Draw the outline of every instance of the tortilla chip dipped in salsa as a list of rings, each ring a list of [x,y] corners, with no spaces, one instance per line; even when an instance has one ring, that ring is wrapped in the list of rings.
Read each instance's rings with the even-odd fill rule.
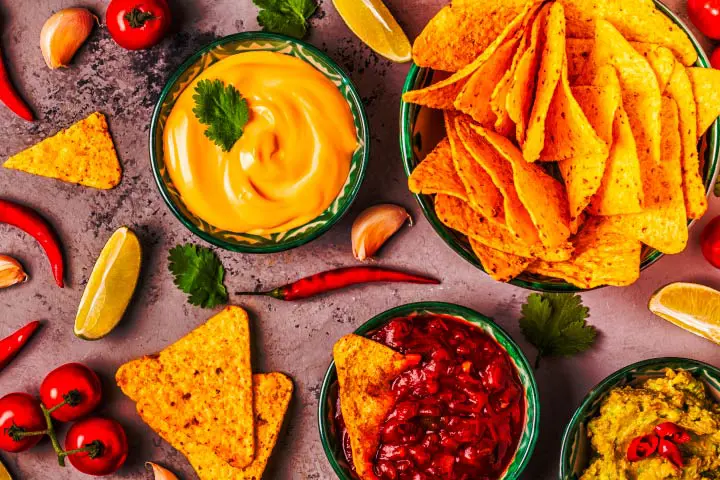
[[[432,195],[436,220],[455,232],[462,249],[495,279],[505,282],[517,277],[540,283],[550,276],[584,289],[607,285],[628,285],[638,279],[641,264],[655,250],[667,254],[680,253],[687,244],[689,220],[700,218],[707,210],[707,171],[705,153],[697,147],[720,114],[720,72],[691,66],[699,57],[689,37],[649,0],[554,0],[539,2],[457,0],[440,11],[413,46],[417,65],[453,73],[449,76],[420,76],[430,82],[403,95],[404,101],[444,111],[446,137],[410,176],[410,190],[419,195]],[[493,24],[494,14],[504,27]],[[429,128],[426,121],[416,132]]]

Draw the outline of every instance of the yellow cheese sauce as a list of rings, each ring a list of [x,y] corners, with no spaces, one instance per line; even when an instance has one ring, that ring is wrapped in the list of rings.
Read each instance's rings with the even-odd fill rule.
[[[321,73],[303,60],[274,52],[247,52],[228,57],[208,68],[183,91],[170,113],[164,129],[165,162],[172,180],[188,209],[212,225],[229,231],[262,235],[284,231],[303,225],[320,215],[335,199],[347,180],[352,156],[357,147],[357,138],[351,110],[337,87]],[[198,81],[221,79],[226,85],[233,84],[247,100],[251,117],[242,136],[229,152],[224,152],[204,135],[206,128],[193,114],[195,88]]]

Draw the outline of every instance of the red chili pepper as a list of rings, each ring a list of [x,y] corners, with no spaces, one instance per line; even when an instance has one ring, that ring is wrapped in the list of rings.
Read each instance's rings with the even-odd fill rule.
[[[0,51],[0,101],[16,114],[25,120],[30,121],[34,121],[34,115],[12,84],[5,68],[2,56],[2,51]]]
[[[683,428],[672,422],[666,422],[655,426],[655,433],[662,439],[666,439],[678,444],[683,444],[689,442],[691,439],[690,435]]]
[[[238,292],[239,295],[263,295],[282,300],[289,301],[308,298],[320,294],[358,284],[378,282],[398,282],[424,284],[440,284],[439,280],[378,267],[368,267],[362,266],[341,268],[320,273],[304,278],[290,284],[265,292]]]
[[[658,454],[662,457],[667,459],[677,467],[682,468],[684,464],[682,454],[678,446],[669,440],[665,439],[660,439],[658,450]]]
[[[628,461],[635,462],[646,458],[653,454],[658,448],[660,441],[659,436],[652,434],[651,435],[639,436],[633,439],[628,448],[627,455]]]
[[[39,327],[41,323],[38,321],[33,321],[9,336],[1,340],[0,341],[0,370],[7,366],[11,361],[24,346]]]
[[[22,230],[30,235],[38,241],[43,248],[50,262],[53,274],[56,282],[59,287],[63,288],[64,266],[63,257],[58,238],[49,224],[35,211],[27,207],[16,204],[12,202],[0,199],[0,223],[6,223],[14,226]]]

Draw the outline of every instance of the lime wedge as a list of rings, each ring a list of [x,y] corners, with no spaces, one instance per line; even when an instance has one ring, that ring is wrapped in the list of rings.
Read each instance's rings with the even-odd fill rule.
[[[351,30],[357,36],[372,49],[379,54],[394,62],[403,63],[411,60],[411,47],[407,37],[382,0],[332,0],[340,15]]]
[[[672,283],[658,290],[650,299],[649,308],[653,313],[690,332],[720,344],[720,292],[707,286],[691,283]]]
[[[0,480],[12,480],[12,478],[10,474],[6,468],[0,460]]]
[[[82,297],[75,322],[74,331],[75,335],[86,340],[97,340],[109,334],[121,320],[130,301],[136,287],[140,271],[142,255],[140,244],[135,234],[125,226],[115,231],[103,249],[94,267]]]

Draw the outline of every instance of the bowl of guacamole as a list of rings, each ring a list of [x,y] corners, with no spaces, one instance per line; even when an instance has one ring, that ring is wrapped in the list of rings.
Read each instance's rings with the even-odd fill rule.
[[[575,413],[564,434],[560,462],[559,480],[720,480],[720,369],[699,361],[681,358],[656,358],[630,365],[612,374],[591,390]],[[683,441],[663,441],[663,455],[660,448],[654,448],[638,459],[629,454],[635,448],[630,445],[642,438],[657,447],[659,429],[668,424],[683,432]],[[679,454],[673,462],[667,452],[671,447]]]

